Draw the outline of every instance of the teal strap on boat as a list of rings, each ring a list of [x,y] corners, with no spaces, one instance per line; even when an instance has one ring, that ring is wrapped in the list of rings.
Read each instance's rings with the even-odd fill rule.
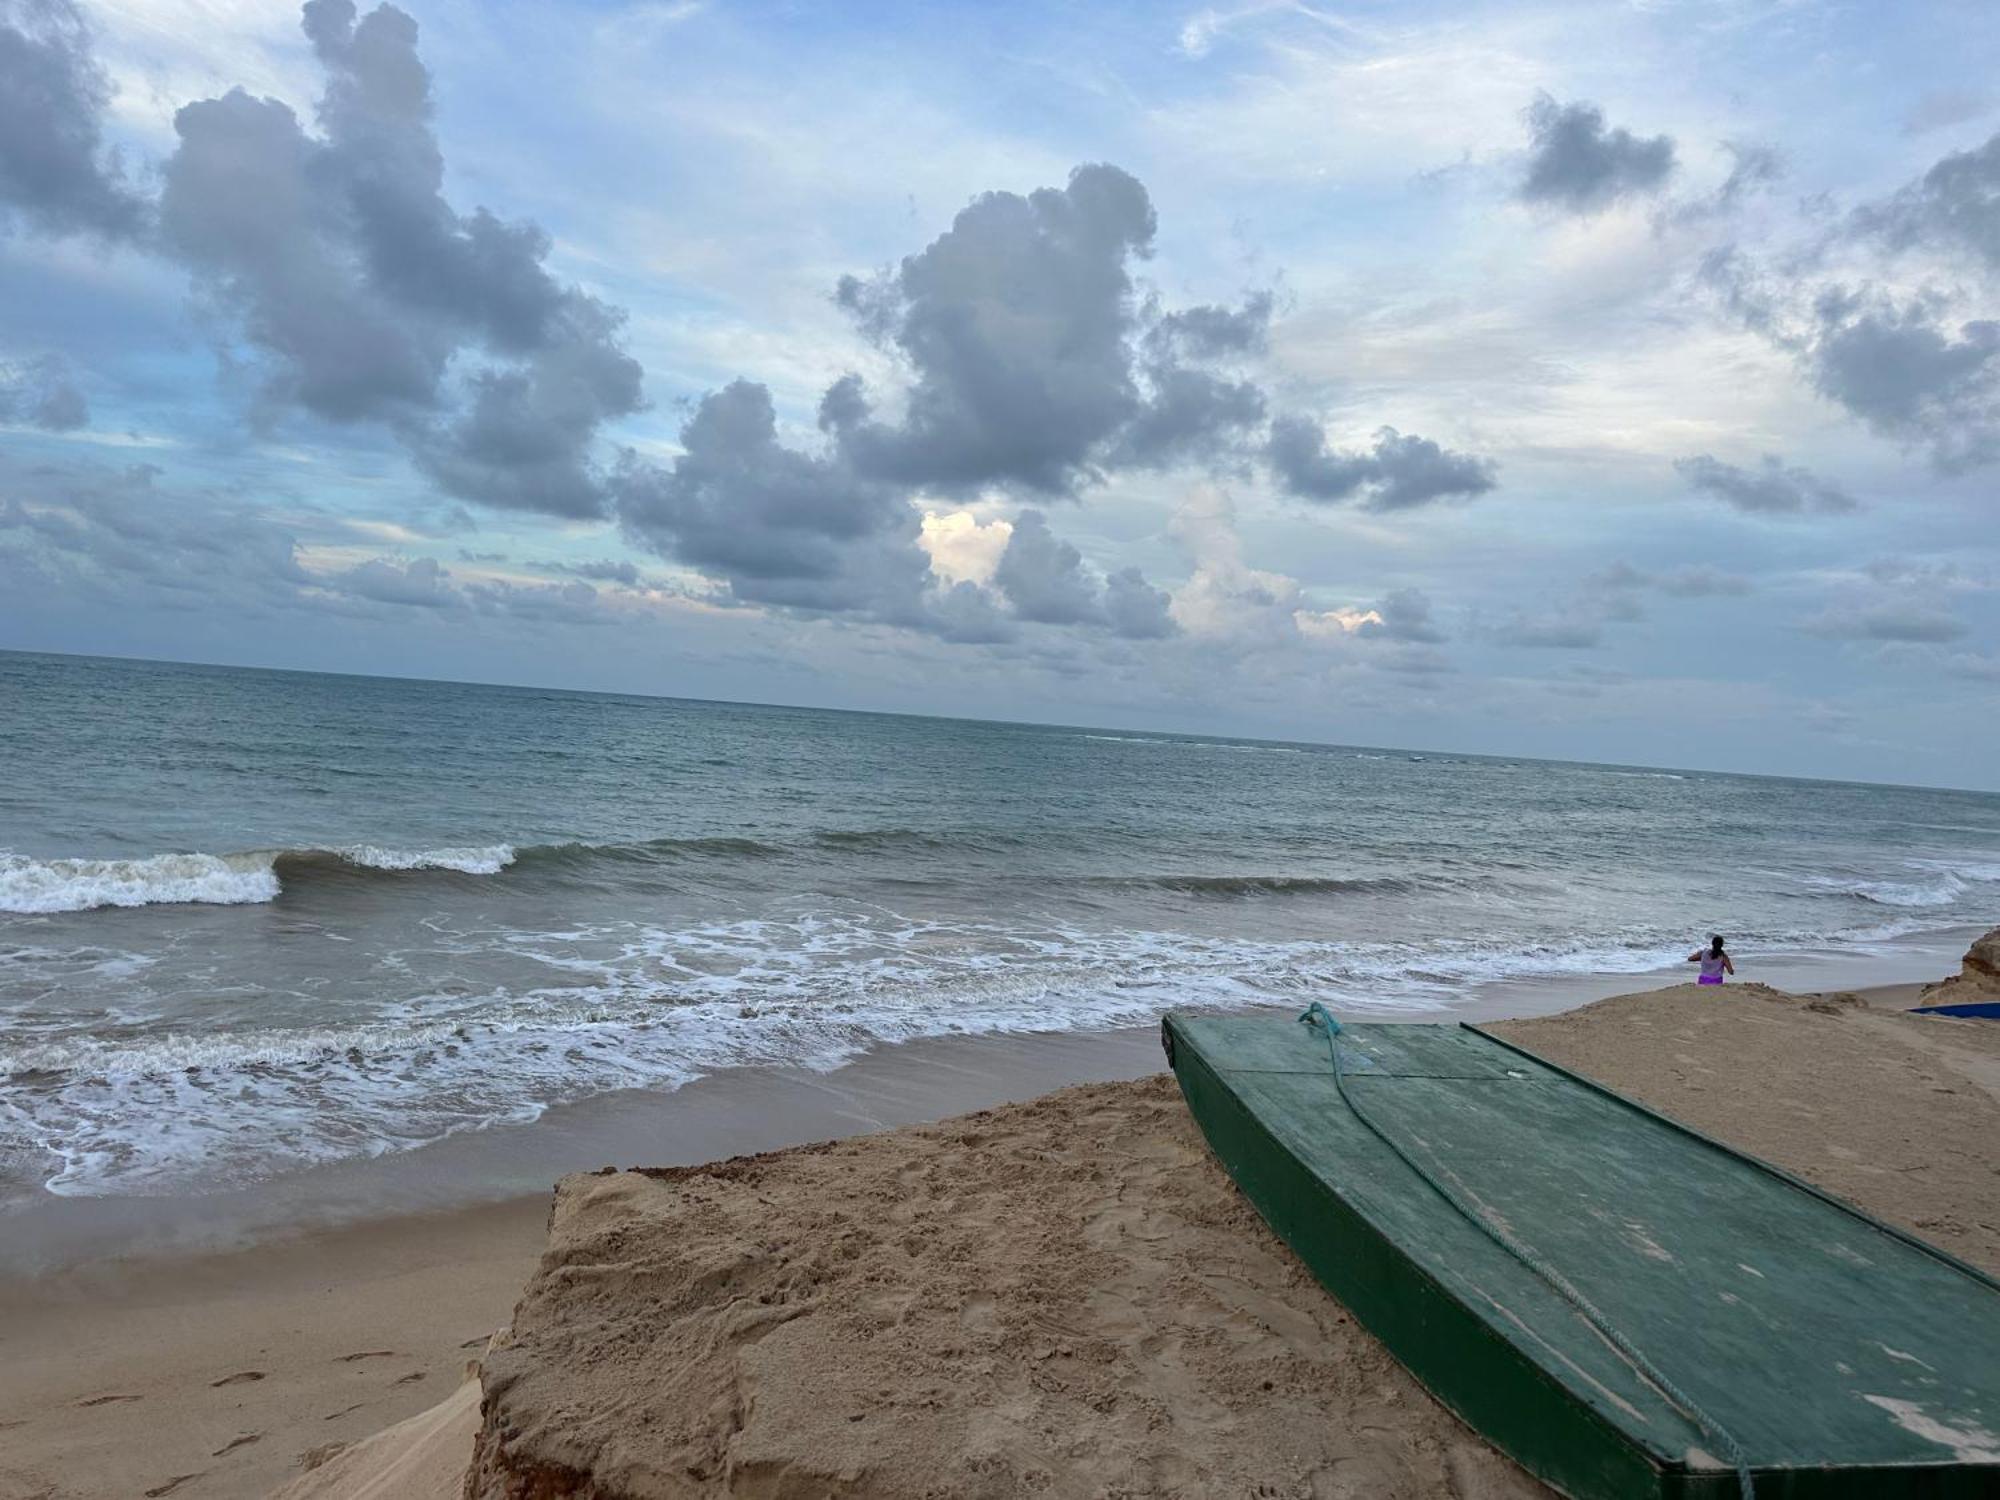
[[[1456,1211],[1552,1288],[1644,1378],[1707,1434],[1734,1469],[1743,1500],[1753,1500],[1754,1481],[1745,1452],[1729,1431],[1675,1384],[1558,1271],[1460,1197],[1385,1132],[1350,1096],[1340,1058],[1341,1023],[1317,1000],[1298,1017],[1300,1022],[1325,1032],[1337,1092],[1355,1118]]]

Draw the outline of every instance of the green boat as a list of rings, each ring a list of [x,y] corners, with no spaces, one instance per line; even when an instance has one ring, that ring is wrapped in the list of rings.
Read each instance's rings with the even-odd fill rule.
[[[2000,1496],[2000,1282],[1794,1178],[1469,1025],[1365,1024],[1174,1013],[1163,1020],[1163,1044],[1190,1108],[1222,1165],[1310,1269],[1438,1398],[1503,1451],[1561,1492],[1590,1500],[1636,1497],[1850,1500]]]

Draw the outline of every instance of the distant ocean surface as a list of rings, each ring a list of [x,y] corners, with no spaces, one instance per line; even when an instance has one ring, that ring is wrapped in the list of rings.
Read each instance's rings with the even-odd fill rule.
[[[201,1192],[311,1165],[401,1150],[615,1089],[672,1087],[732,1064],[832,1065],[884,1039],[1148,1023],[1167,1006],[1326,1002],[1365,1015],[1437,1009],[1491,978],[1653,970],[1720,929],[1738,951],[1864,949],[1916,931],[1991,922],[2000,899],[2000,796],[1347,748],[0,653],[0,1198]]]

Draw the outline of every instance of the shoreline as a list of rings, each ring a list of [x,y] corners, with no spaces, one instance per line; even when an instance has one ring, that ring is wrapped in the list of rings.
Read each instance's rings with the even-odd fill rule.
[[[547,1187],[495,1201],[292,1229],[234,1248],[106,1257],[0,1276],[0,1432],[11,1431],[22,1464],[60,1450],[76,1489],[18,1491],[55,1500],[141,1492],[223,1500],[264,1494],[374,1433],[430,1411],[455,1392],[468,1362],[510,1321],[523,1286],[546,1251],[550,1195]],[[832,1075],[704,1080],[681,1091],[678,1134],[626,1137],[627,1150],[573,1159],[571,1169],[698,1162],[924,1121],[1013,1100],[1037,1100],[1070,1083],[1141,1079],[1163,1068],[1155,1031],[1146,1028],[1113,1033],[941,1040],[878,1050]],[[1526,1007],[1523,986],[1483,996],[1455,1013],[1467,1019],[1561,1015],[1595,998],[1575,991],[1599,986],[1630,994],[1635,976],[1592,976]],[[146,1434],[164,1432],[195,1458],[157,1475]],[[1887,1011],[1908,1007],[1920,981],[1865,988],[1865,1004]],[[10,1461],[0,1458],[0,1494],[12,1498]]]
[[[1156,1028],[1148,1025],[1093,1031],[1010,1032],[918,1038],[875,1046],[831,1070],[766,1065],[722,1069],[670,1090],[621,1090],[552,1107],[533,1121],[460,1132],[415,1149],[286,1173],[250,1187],[199,1195],[72,1197],[44,1193],[0,1209],[0,1312],[14,1300],[8,1290],[24,1281],[278,1245],[353,1227],[528,1201],[544,1202],[554,1181],[573,1171],[634,1164],[681,1165],[912,1124],[1034,1097],[1071,1084],[1129,1080],[1160,1069]],[[1955,968],[1977,926],[1909,934],[1879,945],[1888,952],[1799,951],[1758,957],[1742,977],[1799,993],[1920,986]],[[1486,1021],[1557,1014],[1607,997],[1672,984],[1683,976],[1678,967],[1645,971],[1503,978],[1470,986],[1453,1005],[1374,1015],[1369,1020],[1393,1022]]]

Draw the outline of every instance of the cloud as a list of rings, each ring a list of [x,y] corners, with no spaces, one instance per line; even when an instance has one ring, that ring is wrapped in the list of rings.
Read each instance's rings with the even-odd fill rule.
[[[1679,204],[1666,215],[1665,221],[1683,226],[1695,225],[1728,216],[1755,194],[1770,189],[1784,177],[1787,167],[1784,155],[1774,147],[1752,142],[1726,141],[1722,144],[1732,159],[1731,169],[1724,181],[1711,193]]]
[[[2000,683],[2000,655],[1964,652],[1954,654],[1946,660],[1946,669],[1951,675],[1973,681]]]
[[[1532,614],[1518,611],[1493,631],[1493,639],[1504,645],[1541,649],[1590,649],[1601,645],[1603,637],[1603,620],[1576,613]]]
[[[1857,209],[1849,226],[1854,233],[1876,237],[1895,250],[1920,245],[1944,245],[1968,251],[1990,267],[2000,267],[2000,133],[1978,147],[1944,156],[1917,179],[1883,202]]]
[[[896,354],[912,376],[900,421],[883,421],[861,376],[850,374],[827,390],[819,419],[857,475],[954,494],[1003,485],[1067,498],[1105,466],[1155,467],[1207,458],[1262,421],[1263,397],[1254,384],[1202,368],[1208,363],[1261,350],[1271,300],[1255,297],[1241,310],[1206,307],[1173,314],[1136,300],[1128,263],[1150,254],[1157,221],[1149,196],[1137,179],[1112,165],[1076,167],[1063,189],[984,193],[929,246],[873,279],[841,277],[834,297],[861,329]]]
[[[1578,213],[1595,212],[1628,195],[1653,191],[1663,186],[1675,167],[1674,142],[1665,134],[1643,140],[1621,127],[1609,129],[1598,106],[1580,102],[1564,105],[1542,93],[1526,111],[1532,141],[1526,174],[1518,191],[1523,200]]]
[[[1918,603],[1896,603],[1855,608],[1832,608],[1808,620],[1801,626],[1809,633],[1835,639],[1915,643],[1942,643],[1960,639],[1969,633],[1964,622],[1947,613]]]
[[[2000,459],[2000,321],[1989,316],[1991,282],[1960,284],[1940,278],[1941,256],[1969,257],[1986,274],[2000,268],[2000,135],[1977,148],[1944,156],[1919,178],[1885,199],[1858,208],[1769,269],[1731,245],[1707,255],[1700,274],[1732,316],[1794,358],[1813,389],[1892,442],[1927,452],[1934,467],[1945,474],[1965,471]],[[1840,256],[1844,279],[1805,274]]]
[[[1100,588],[1096,579],[1087,572],[1077,548],[1054,537],[1040,511],[1024,510],[1016,519],[1006,547],[995,570],[993,582],[1020,619],[1048,624],[1076,624],[1101,618]]]
[[[645,577],[633,562],[622,559],[603,559],[576,563],[557,562],[535,565],[542,569],[566,574],[588,581],[613,584],[628,588],[641,587]]]
[[[1364,619],[1354,632],[1361,637],[1418,643],[1438,643],[1448,638],[1432,621],[1430,599],[1419,589],[1407,588],[1391,592],[1373,606],[1373,619]]]
[[[1835,292],[1821,299],[1820,328],[1809,358],[1815,387],[1886,437],[1929,449],[1934,466],[1945,472],[1959,472],[1991,462],[2000,452],[2000,321],[1965,321],[1955,330],[1931,308],[1919,302],[1897,306],[1886,299]]]
[[[1128,639],[1160,639],[1176,634],[1179,628],[1172,614],[1172,598],[1168,592],[1149,583],[1138,568],[1128,567],[1107,575],[1105,587],[1105,615],[1114,633]]]
[[[832,613],[855,612],[892,622],[920,623],[922,595],[931,576],[929,560],[919,544],[920,519],[899,488],[856,474],[839,455],[817,456],[781,444],[769,391],[760,384],[739,380],[703,398],[681,431],[682,454],[665,468],[625,454],[611,481],[620,522],[637,543],[718,577],[737,601]]]
[[[251,606],[292,602],[316,582],[300,563],[292,533],[253,508],[225,495],[196,496],[159,490],[157,469],[143,464],[116,470],[84,464],[0,468],[6,499],[0,501],[0,530],[9,540],[0,550],[0,576],[19,588],[31,579],[66,590],[92,592],[121,607],[147,602],[168,608],[208,608],[218,599]]]
[[[400,563],[386,559],[372,559],[328,577],[326,583],[359,597],[390,604],[431,608],[455,607],[464,602],[451,584],[449,572],[433,559],[426,557]]]
[[[125,182],[119,162],[102,145],[102,115],[111,95],[110,82],[92,54],[89,28],[71,0],[0,0],[0,210],[25,227],[52,235],[90,233],[120,240],[139,233],[145,218],[144,204]]]
[[[87,425],[89,418],[88,401],[70,378],[67,362],[60,355],[46,354],[15,364],[0,362],[0,424],[22,422],[49,432],[68,432]]]
[[[1918,135],[1967,122],[1987,113],[1994,107],[1995,101],[1993,94],[1959,89],[1941,89],[1927,92],[1912,105],[1903,120],[1904,135]]]
[[[463,216],[443,198],[444,161],[434,133],[429,75],[418,55],[416,22],[385,4],[358,18],[352,0],[308,0],[302,22],[327,79],[317,112],[320,134],[308,134],[286,104],[237,91],[186,105],[174,117],[179,146],[165,165],[159,211],[162,244],[193,271],[216,306],[265,358],[263,400],[267,415],[298,407],[330,422],[384,422],[404,440],[419,468],[450,494],[489,505],[574,518],[602,514],[605,490],[590,450],[601,423],[639,409],[642,371],[617,344],[623,313],[555,280],[544,265],[550,241],[535,224],[504,222],[482,208]]]
[[[1138,639],[1161,638],[1175,633],[1168,593],[1149,584],[1137,568],[1126,568],[1104,580],[1087,566],[1077,548],[1053,535],[1042,513],[1027,509],[1017,517],[993,575],[993,586],[1020,620],[1055,625],[1094,625],[1108,627],[1121,636]]]
[[[1447,498],[1469,499],[1494,488],[1498,480],[1493,462],[1446,449],[1434,441],[1385,427],[1378,431],[1373,448],[1359,453],[1328,449],[1323,429],[1308,418],[1287,414],[1272,421],[1265,457],[1283,486],[1292,494],[1315,502],[1334,503],[1359,495],[1364,508],[1377,511],[1403,510]]]
[[[1676,597],[1691,598],[1742,596],[1753,591],[1753,583],[1747,578],[1705,566],[1686,566],[1657,577],[1653,584],[1662,592]]]
[[[1582,578],[1579,586],[1569,600],[1532,609],[1516,609],[1489,633],[1492,640],[1503,645],[1543,649],[1591,649],[1603,644],[1606,626],[1647,620],[1646,595],[1660,595],[1685,599],[1741,596],[1752,591],[1750,580],[1706,566],[1688,565],[1663,573],[1650,572],[1620,560]]]
[[[1764,455],[1758,468],[1750,471],[1704,453],[1675,461],[1675,469],[1693,488],[1719,499],[1745,513],[1763,515],[1841,514],[1860,508],[1855,498],[1828,481],[1822,480],[1803,467],[1788,466],[1776,455]]]

